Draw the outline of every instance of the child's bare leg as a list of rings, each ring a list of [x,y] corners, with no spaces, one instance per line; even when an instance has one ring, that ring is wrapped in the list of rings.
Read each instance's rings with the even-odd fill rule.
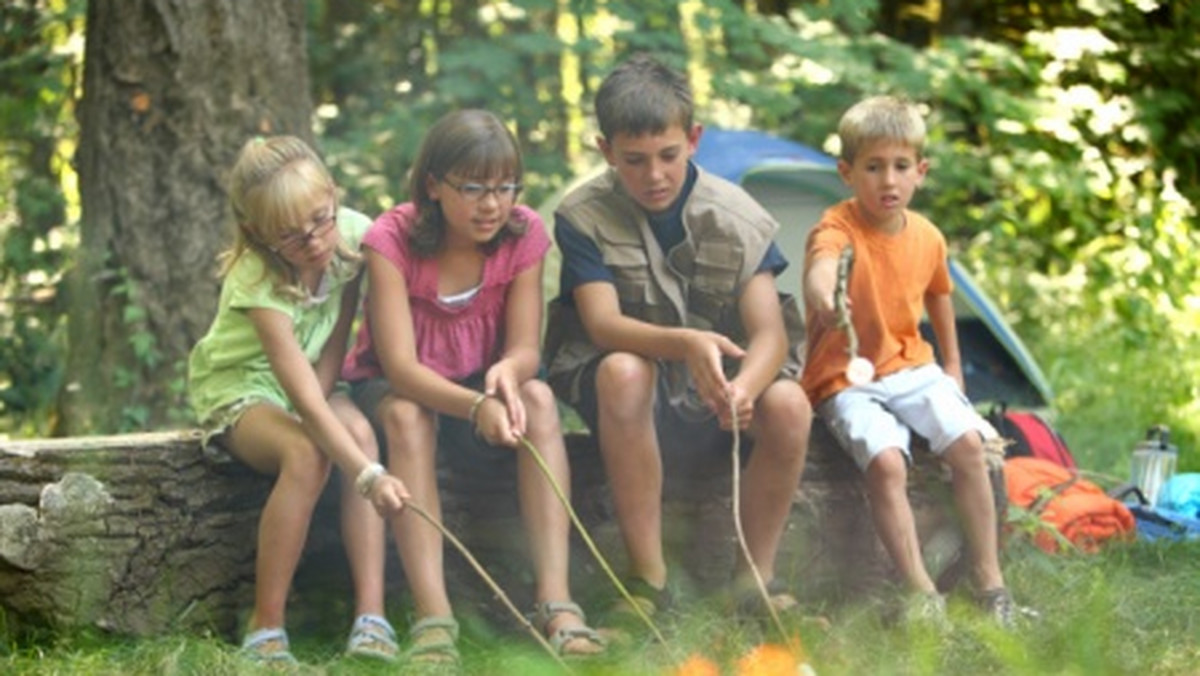
[[[907,494],[907,469],[904,454],[899,448],[888,448],[872,459],[866,470],[866,480],[872,517],[877,533],[904,580],[911,589],[918,592],[936,592],[936,586],[930,577],[923,563],[915,520]]]
[[[522,514],[530,542],[537,582],[538,601],[565,600],[571,598],[567,581],[569,521],[566,510],[530,453],[525,448],[518,448],[518,485]],[[555,480],[568,498],[570,494],[570,476],[566,453],[553,395],[543,381],[531,380],[522,385],[521,392],[527,413],[527,436],[540,453]]]
[[[524,448],[518,448],[518,488],[523,519],[529,539],[537,583],[536,597],[538,603],[570,601],[569,572],[569,544],[570,522],[565,506],[530,452]],[[520,389],[527,416],[527,437],[540,454],[550,474],[568,500],[570,496],[570,471],[555,398],[548,385],[538,380],[529,380]],[[537,628],[549,635],[560,629],[584,626],[583,618],[570,612],[561,612],[546,618],[545,625]],[[601,651],[604,646],[584,638],[576,638],[566,642],[562,649],[567,653],[588,653]]]
[[[441,514],[436,472],[436,452],[437,434],[433,414],[412,402],[388,396],[378,406],[379,419],[386,436],[390,472],[404,480],[414,504],[440,522]],[[443,565],[443,545],[441,533],[413,511],[406,509],[392,520],[392,531],[419,618],[451,616],[452,610],[446,590]]]
[[[812,419],[812,409],[803,391],[795,381],[779,380],[767,388],[756,403],[753,423],[754,445],[742,482],[740,508],[744,533],[751,556],[765,582],[774,579],[774,566],[780,540],[790,512],[793,498],[803,471]],[[750,573],[743,558],[739,557],[735,577],[740,580]]]
[[[385,538],[384,523],[368,499],[359,495],[354,485],[356,477],[341,474],[341,533],[354,587],[356,615],[370,614],[382,616],[384,612],[384,582]],[[379,454],[375,437],[370,424],[353,403],[343,396],[335,396],[330,401],[331,409],[351,434],[369,462],[377,462]]]
[[[255,607],[249,623],[250,629],[284,626],[286,600],[305,543],[314,509],[328,477],[330,464],[315,446],[297,421],[281,409],[270,405],[256,405],[246,411],[232,431],[230,441],[234,454],[260,473],[275,473],[277,477],[260,516],[255,569]]]
[[[653,409],[657,371],[652,362],[630,353],[614,353],[605,357],[598,367],[596,378],[598,410],[599,444],[613,497],[615,510],[630,562],[630,572],[659,589],[666,584],[667,570],[662,546],[661,527],[662,465],[656,434]]]
[[[949,448],[943,457],[951,467],[954,495],[971,553],[975,580],[981,591],[1005,586],[999,563],[997,535],[997,519],[993,497],[993,489],[987,468],[982,439],[977,432],[972,431],[960,436]]]

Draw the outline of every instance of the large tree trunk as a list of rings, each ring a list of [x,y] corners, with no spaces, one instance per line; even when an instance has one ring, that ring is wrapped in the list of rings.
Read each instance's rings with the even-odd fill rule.
[[[228,219],[222,175],[243,143],[254,134],[292,133],[311,139],[311,108],[304,31],[304,3],[287,0],[170,2],[166,0],[92,0],[88,5],[83,101],[80,106],[81,138],[77,159],[82,201],[81,239],[78,262],[67,283],[70,331],[66,384],[60,399],[60,434],[73,434],[164,425],[183,409],[183,366],[189,349],[207,328],[216,306],[215,256],[228,243]]]
[[[252,604],[255,527],[271,482],[225,456],[203,453],[197,434],[188,432],[0,443],[0,603],[10,626],[99,627],[120,633],[151,635],[173,630],[213,630],[231,637]],[[830,603],[861,596],[887,580],[893,569],[875,536],[864,497],[860,473],[818,425],[778,559],[777,573],[811,603]],[[738,549],[732,524],[730,470],[721,459],[689,477],[679,458],[668,458],[663,537],[678,581],[697,594],[720,591],[728,581]],[[464,542],[520,608],[531,608],[534,590],[511,476],[442,476],[445,524]],[[341,627],[350,621],[352,588],[337,532],[337,489],[330,488],[319,507],[289,605],[289,625],[300,627],[336,621]],[[589,436],[569,435],[574,507],[613,569],[625,571],[623,551],[599,456]],[[961,539],[947,509],[947,491],[927,453],[921,453],[910,491],[932,572],[950,583],[951,560],[961,552]],[[457,613],[480,616],[513,629],[515,624],[474,570],[447,544],[447,579]],[[601,608],[613,594],[613,586],[580,537],[572,539],[572,591],[586,608]],[[400,603],[407,592],[394,550],[389,545],[388,604]]]

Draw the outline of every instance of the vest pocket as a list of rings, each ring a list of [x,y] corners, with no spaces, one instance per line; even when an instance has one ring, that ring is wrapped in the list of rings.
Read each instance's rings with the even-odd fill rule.
[[[639,238],[627,240],[601,236],[604,261],[613,275],[613,282],[623,308],[629,314],[633,306],[640,308],[651,302],[652,285],[649,262]]]

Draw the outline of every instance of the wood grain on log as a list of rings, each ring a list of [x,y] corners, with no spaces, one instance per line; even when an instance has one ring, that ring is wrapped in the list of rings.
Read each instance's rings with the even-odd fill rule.
[[[0,603],[11,625],[25,623],[63,627],[92,626],[123,634],[142,635],[200,628],[232,636],[252,603],[255,536],[259,512],[272,483],[226,456],[203,451],[196,431],[0,443]],[[777,573],[807,601],[822,602],[855,597],[885,581],[893,569],[873,532],[859,472],[818,424],[777,563]],[[664,541],[686,589],[699,593],[720,590],[731,574],[737,549],[731,515],[729,463],[698,468],[684,459],[665,458],[666,492]],[[514,475],[502,476],[442,475],[444,520],[520,605],[532,604],[532,580],[516,505]],[[590,436],[569,434],[573,503],[582,521],[618,574],[624,570],[624,557],[599,457]],[[348,603],[350,585],[338,534],[335,486],[321,500],[288,612],[322,590],[336,590]],[[949,495],[933,461],[918,462],[910,492],[923,538],[957,532],[946,508]],[[447,555],[447,581],[457,608],[503,617],[489,590],[452,550]],[[572,586],[577,598],[589,606],[612,594],[611,585],[578,535],[572,542]],[[393,546],[389,542],[388,599],[391,604],[406,593]],[[949,537],[949,554],[957,554],[958,537]]]

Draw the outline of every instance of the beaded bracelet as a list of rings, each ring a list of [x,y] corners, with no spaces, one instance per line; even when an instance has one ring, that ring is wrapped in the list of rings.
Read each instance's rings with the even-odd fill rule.
[[[378,463],[372,463],[365,467],[359,474],[355,480],[355,488],[358,493],[364,497],[369,498],[375,484],[379,477],[386,473],[385,467]]]

